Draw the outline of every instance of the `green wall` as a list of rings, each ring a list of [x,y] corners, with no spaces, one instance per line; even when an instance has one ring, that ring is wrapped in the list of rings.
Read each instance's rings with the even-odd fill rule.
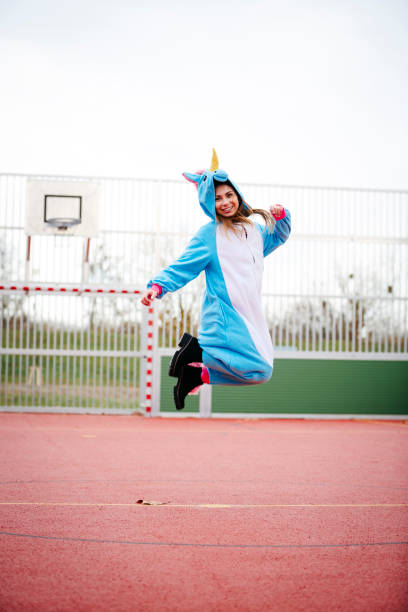
[[[212,412],[217,413],[244,413],[327,414],[408,415],[408,361],[382,361],[295,359],[275,359],[273,378],[264,385],[234,387],[214,386]],[[176,381],[167,376],[169,358],[163,358],[162,367],[161,411],[175,411],[172,399],[172,389]],[[198,411],[198,396],[187,397],[185,409],[190,412]]]

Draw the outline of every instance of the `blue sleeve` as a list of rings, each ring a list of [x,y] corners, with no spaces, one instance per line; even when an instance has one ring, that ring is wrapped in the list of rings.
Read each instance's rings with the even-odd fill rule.
[[[162,286],[162,293],[156,299],[160,299],[168,292],[173,292],[179,289],[198,276],[203,269],[207,266],[210,258],[210,254],[208,246],[196,235],[192,239],[181,256],[173,263],[148,282],[147,287],[149,288],[154,284]]]
[[[291,229],[291,219],[290,212],[285,208],[286,215],[283,219],[276,221],[274,229],[272,230],[267,226],[258,225],[263,239],[263,252],[264,256],[268,255],[282,244],[288,239]]]

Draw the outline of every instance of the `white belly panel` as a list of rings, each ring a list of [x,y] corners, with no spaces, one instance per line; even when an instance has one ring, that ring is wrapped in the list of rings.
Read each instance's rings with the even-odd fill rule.
[[[229,297],[233,306],[242,318],[260,355],[272,366],[273,360],[273,348],[269,332],[263,312],[261,300],[262,279],[264,262],[262,237],[256,227],[245,225],[246,235],[243,229],[236,232],[226,231],[220,224],[217,228],[217,252]]]

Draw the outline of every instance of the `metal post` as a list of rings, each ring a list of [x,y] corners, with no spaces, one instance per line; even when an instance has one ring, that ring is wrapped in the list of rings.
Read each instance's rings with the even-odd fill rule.
[[[205,384],[200,388],[199,397],[199,413],[201,418],[207,418],[211,417],[212,407],[212,388],[210,384]]]
[[[141,340],[142,360],[142,366],[140,382],[140,392],[141,404],[144,408],[144,412],[147,416],[159,414],[160,388],[160,372],[158,378],[156,370],[159,365],[160,357],[157,353],[157,331],[155,323],[155,310],[151,305],[147,310],[143,309],[142,320]]]
[[[143,307],[142,312],[140,335],[140,347],[141,355],[140,367],[139,390],[139,403],[141,408],[145,409],[146,395],[147,390],[146,387],[146,373],[148,368],[147,365],[147,316],[147,309]],[[134,379],[135,386],[137,383]],[[136,372],[136,367],[133,371]]]
[[[84,283],[88,283],[89,279],[89,258],[90,244],[91,238],[87,237],[85,244],[85,248],[84,251],[85,251],[83,264],[82,269],[82,282]]]
[[[29,235],[28,234],[27,239],[26,257],[25,268],[25,280],[29,280],[30,276],[30,263],[31,243],[31,236]]]
[[[161,356],[158,350],[158,323],[157,308],[153,307],[148,309],[151,311],[151,319],[150,332],[148,332],[148,350],[151,345],[152,361],[151,390],[151,412],[152,416],[158,416],[160,413],[161,378]]]

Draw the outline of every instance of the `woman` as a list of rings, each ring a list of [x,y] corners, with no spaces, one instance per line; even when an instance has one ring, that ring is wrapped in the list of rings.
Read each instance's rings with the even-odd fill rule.
[[[155,298],[161,299],[167,292],[176,291],[195,278],[204,269],[206,276],[206,287],[202,307],[201,322],[198,339],[184,333],[170,366],[169,374],[179,379],[174,389],[174,400],[177,409],[183,409],[185,396],[203,383],[231,385],[264,383],[271,378],[273,365],[273,350],[268,328],[263,313],[261,301],[261,289],[264,257],[286,241],[290,232],[290,213],[280,205],[271,206],[270,212],[251,208],[245,201],[238,187],[230,181],[226,172],[215,168],[212,164],[212,169],[194,174],[184,173],[185,178],[197,185],[200,206],[212,220],[199,229],[180,258],[148,282],[147,289],[142,297],[142,303],[148,307]],[[262,216],[265,224],[255,223],[250,217],[255,214]],[[199,362],[200,367],[188,365]]]

